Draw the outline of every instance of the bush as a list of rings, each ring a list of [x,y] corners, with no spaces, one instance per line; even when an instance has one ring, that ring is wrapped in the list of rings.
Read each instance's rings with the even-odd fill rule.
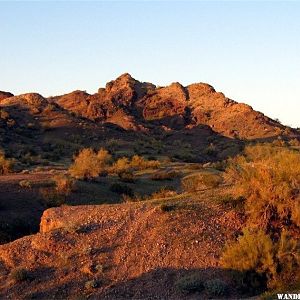
[[[29,279],[29,273],[26,269],[22,268],[16,268],[11,271],[10,276],[15,282],[21,282],[25,281]]]
[[[98,151],[97,156],[97,157],[100,162],[102,166],[103,167],[104,167],[111,162],[112,157],[108,151],[103,148],[102,148]]]
[[[135,182],[135,177],[133,173],[134,172],[125,171],[127,172],[123,172],[118,174],[119,178],[122,182],[133,183]]]
[[[202,280],[201,280],[197,274],[192,274],[194,275],[188,275],[181,278],[175,282],[175,284],[176,288],[182,292],[189,293],[197,292],[201,292],[204,288]]]
[[[133,192],[132,188],[127,185],[122,185],[118,183],[115,183],[110,186],[110,191],[111,191],[118,194],[124,195],[133,196]]]
[[[266,234],[261,230],[251,231],[246,229],[236,242],[227,244],[221,259],[221,263],[223,267],[240,271],[247,272],[250,274],[254,271],[259,274],[265,275],[268,280],[269,287],[279,287],[292,286],[293,282],[295,284],[300,282],[300,276],[298,271],[300,266],[300,246],[299,241],[293,240],[285,231],[281,234],[280,238],[277,242],[273,242],[270,236]]]
[[[31,181],[27,180],[22,180],[19,182],[19,186],[23,188],[30,188],[28,189],[32,188],[33,183]]]
[[[207,188],[216,188],[222,181],[222,179],[220,175],[209,173],[196,173],[198,174],[193,174],[185,177],[181,180],[181,184],[184,191],[191,192],[195,192],[195,191]]]
[[[161,204],[160,207],[161,211],[164,212],[170,212],[176,210],[177,206],[176,204]]]
[[[41,188],[39,191],[40,194],[42,198],[42,201],[48,208],[53,207],[58,207],[66,203],[66,195],[61,193],[56,190],[51,189],[47,188]]]
[[[85,288],[89,290],[89,289],[93,289],[99,287],[99,282],[96,280],[89,280],[91,281],[87,281],[85,284]]]
[[[269,232],[281,231],[282,228],[288,228],[292,223],[296,226],[300,226],[300,214],[299,210],[300,202],[300,152],[288,148],[276,147],[266,144],[246,147],[244,154],[231,160],[225,176],[228,182],[233,184],[232,194],[236,196],[242,196],[246,198],[245,209],[248,216],[248,225],[262,228]]]
[[[217,297],[220,296],[225,296],[228,291],[228,287],[227,283],[220,279],[213,279],[206,281],[204,284],[205,291],[207,292],[209,296]]]
[[[102,149],[101,148],[97,154],[93,149],[87,148],[81,150],[79,154],[74,158],[74,162],[69,169],[69,172],[71,176],[78,179],[82,179],[86,180],[98,177],[101,172],[106,170],[107,166],[106,164],[110,161],[111,157],[106,150]]]
[[[75,186],[75,181],[71,178],[65,175],[60,174],[58,175],[53,176],[53,180],[55,183],[55,188],[58,193],[68,195],[74,190]]]
[[[13,165],[13,164],[12,160],[6,158],[3,152],[0,152],[0,175],[4,175],[7,174],[12,171]]]
[[[152,174],[150,178],[153,180],[159,181],[162,180],[171,180],[180,176],[180,173],[176,171],[159,171],[161,172],[157,172],[153,174]]]
[[[143,156],[134,155],[131,160],[130,165],[133,168],[137,170],[142,170],[150,168],[157,168],[160,166],[160,162],[156,160],[147,160],[142,157]]]
[[[173,190],[171,190],[165,187],[164,187],[159,190],[160,191],[155,192],[151,195],[151,199],[161,199],[171,197],[173,197],[177,195],[177,192]]]
[[[130,168],[130,163],[128,158],[124,157],[119,159],[113,164],[112,168],[111,166],[111,171],[114,173],[118,174],[118,175],[122,173],[127,172]]]

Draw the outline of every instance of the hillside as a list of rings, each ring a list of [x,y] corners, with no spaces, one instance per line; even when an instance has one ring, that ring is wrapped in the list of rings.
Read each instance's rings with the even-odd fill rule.
[[[150,83],[139,82],[126,73],[108,83],[105,88],[100,88],[97,94],[91,95],[81,91],[77,91],[61,96],[53,97],[53,101],[65,109],[83,117],[100,122],[110,122],[128,130],[146,130],[148,125],[153,123],[157,126],[172,129],[193,128],[199,125],[208,125],[217,133],[230,137],[249,139],[271,137],[281,134],[284,127],[260,113],[253,110],[250,106],[238,103],[225,97],[222,93],[216,92],[212,86],[202,83],[192,84],[186,87],[178,83],[173,83],[169,86],[163,87],[157,87]]]
[[[60,96],[46,98],[36,92],[15,96],[10,93],[0,92],[0,146],[5,152],[7,156],[17,159],[23,166],[35,164],[60,163],[70,162],[74,153],[84,147],[91,147],[96,148],[103,147],[110,148],[113,143],[114,150],[131,155],[135,153],[150,156],[164,156],[191,162],[203,162],[220,160],[238,153],[243,147],[245,141],[258,140],[290,139],[300,135],[296,130],[286,127],[254,110],[250,106],[236,102],[227,98],[208,84],[198,83],[184,87],[178,82],[165,87],[157,87],[150,83],[139,82],[126,73],[106,84],[106,88],[100,88],[96,94],[91,95],[83,91],[76,91]],[[182,144],[180,148],[176,147],[177,144]]]

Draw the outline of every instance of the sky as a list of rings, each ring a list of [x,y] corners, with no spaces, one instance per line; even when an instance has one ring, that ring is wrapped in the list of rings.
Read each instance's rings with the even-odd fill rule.
[[[30,92],[38,92],[44,96],[64,94],[79,89],[94,93],[107,82],[127,72],[140,81],[147,81],[162,86],[178,81],[184,85],[197,82],[207,82],[230,98],[247,104],[273,118],[277,118],[285,125],[300,127],[300,1],[240,1],[191,1],[156,1],[108,2],[68,1],[0,2],[0,90],[9,91],[15,94]]]

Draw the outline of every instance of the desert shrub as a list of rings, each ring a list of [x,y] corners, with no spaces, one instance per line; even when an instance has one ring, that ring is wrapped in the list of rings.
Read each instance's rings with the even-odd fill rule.
[[[165,187],[164,187],[159,190],[160,191],[155,192],[151,195],[151,199],[161,199],[171,197],[173,197],[177,195],[177,192],[173,190],[169,189]]]
[[[147,160],[143,157],[142,156],[134,155],[132,158],[130,163],[131,167],[137,170],[142,170],[150,168],[157,168],[160,166],[160,162],[156,160]]]
[[[110,153],[106,150],[103,148],[101,148],[97,153],[97,157],[102,166],[103,167],[104,167],[111,162],[112,157]]]
[[[19,186],[23,188],[30,188],[28,189],[32,188],[33,184],[31,181],[27,180],[22,180],[19,182]]]
[[[105,145],[108,150],[109,148],[109,151],[116,151],[120,143],[120,141],[116,139],[112,138],[113,139],[108,140]]]
[[[216,279],[207,280],[204,284],[205,291],[206,291],[208,295],[213,297],[224,296],[228,291],[228,287],[227,283],[220,279],[216,278]]]
[[[10,274],[11,279],[15,282],[21,282],[25,281],[29,279],[29,273],[26,269],[22,268],[16,268],[12,270]]]
[[[221,161],[218,161],[211,164],[211,167],[219,171],[225,171],[227,167],[227,161],[223,161],[225,160]]]
[[[83,179],[85,180],[94,178],[99,176],[101,172],[106,170],[106,165],[108,161],[109,161],[111,157],[107,151],[101,148],[97,154],[94,150],[88,148],[84,148],[86,149],[82,149],[76,157],[74,157],[74,163],[70,166],[69,171],[70,175],[75,178],[79,179]]]
[[[204,289],[203,283],[202,281],[197,274],[192,274],[194,275],[188,275],[180,278],[175,282],[175,286],[179,291],[187,293],[200,292]]]
[[[91,281],[87,281],[85,284],[85,287],[87,290],[94,289],[99,287],[99,282],[96,280],[89,280]]]
[[[0,119],[7,120],[9,119],[9,113],[6,111],[2,109],[0,109]]]
[[[136,179],[133,173],[134,172],[127,171],[125,172],[123,172],[118,174],[120,181],[130,183],[134,183]]]
[[[180,173],[176,171],[172,170],[168,170],[170,171],[161,171],[153,173],[150,178],[153,180],[158,180],[156,181],[165,180],[171,180],[180,176]]]
[[[287,148],[277,147],[267,144],[264,145],[259,145],[246,147],[243,155],[241,155],[231,160],[229,166],[226,170],[225,178],[233,185],[232,194],[236,196],[241,196],[246,197],[245,208],[248,218],[248,226],[261,227],[269,232],[276,232],[282,228],[286,228],[292,224],[300,227],[300,215],[299,211],[300,201],[300,152]]]
[[[295,139],[291,139],[289,142],[289,145],[293,147],[293,146],[297,147],[300,146],[300,141],[298,139],[294,138]]]
[[[212,143],[204,150],[204,154],[208,155],[209,156],[213,157],[217,155],[217,147]]]
[[[55,183],[55,188],[58,193],[62,193],[63,194],[68,195],[73,191],[75,187],[75,183],[74,179],[62,174],[58,174],[53,176],[53,180]]]
[[[176,210],[177,206],[174,204],[170,204],[164,203],[160,205],[160,208],[162,212],[170,212]]]
[[[126,172],[131,168],[129,159],[125,157],[119,159],[112,165],[111,170],[113,173],[120,174]]]
[[[196,173],[198,174],[194,174],[184,177],[181,181],[181,185],[184,191],[191,192],[192,192],[206,188],[216,188],[222,181],[222,177],[216,174],[208,173]]]
[[[66,195],[60,192],[58,192],[55,188],[54,190],[50,188],[40,188],[39,191],[40,196],[41,194],[42,199],[42,203],[48,207],[48,208],[53,207],[58,207],[66,203]]]
[[[245,198],[241,196],[237,197],[233,197],[232,195],[227,194],[225,195],[221,195],[217,197],[216,201],[217,203],[222,205],[225,207],[234,208],[240,210],[244,210],[244,208]]]
[[[110,191],[111,191],[118,194],[124,195],[133,196],[133,192],[132,188],[127,185],[123,185],[118,183],[115,183],[110,186]]]
[[[4,153],[0,151],[0,175],[4,175],[12,171],[13,165],[13,161],[9,159],[6,158]]]
[[[276,287],[292,286],[293,282],[295,284],[300,282],[300,276],[298,271],[300,266],[300,246],[299,241],[292,239],[285,231],[281,234],[280,239],[276,242],[272,241],[271,237],[262,230],[252,230],[245,229],[242,236],[239,237],[235,242],[227,244],[221,259],[221,263],[223,267],[240,271],[251,273],[255,272],[267,277],[269,287],[273,288]]]

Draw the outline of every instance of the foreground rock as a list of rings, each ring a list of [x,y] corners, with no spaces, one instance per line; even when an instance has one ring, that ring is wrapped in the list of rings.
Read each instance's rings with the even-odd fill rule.
[[[45,211],[41,221],[40,233],[17,240],[11,243],[0,246],[0,297],[11,299],[27,299],[31,298],[46,299],[76,299],[71,297],[89,296],[93,299],[180,299],[189,298],[174,287],[175,281],[182,276],[197,271],[203,279],[219,277],[225,280],[229,280],[225,271],[219,268],[218,259],[225,241],[237,232],[241,226],[241,220],[235,212],[223,210],[217,206],[201,202],[190,207],[187,205],[169,212],[163,211],[160,206],[148,203],[114,205],[70,207],[66,206]],[[15,282],[10,274],[17,268],[24,268],[29,274],[25,281]],[[230,291],[231,295],[236,294],[233,286]],[[201,298],[207,297],[201,293]]]

